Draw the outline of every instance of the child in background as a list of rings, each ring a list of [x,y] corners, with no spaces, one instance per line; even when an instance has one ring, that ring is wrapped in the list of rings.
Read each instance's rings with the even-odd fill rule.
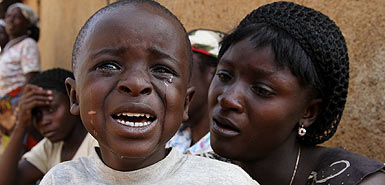
[[[197,156],[180,154],[175,150],[165,148],[165,144],[177,131],[182,121],[188,119],[188,107],[194,91],[188,84],[191,73],[192,58],[191,49],[187,35],[183,26],[171,12],[157,2],[148,0],[121,0],[111,4],[96,12],[85,24],[80,31],[74,44],[73,57],[73,68],[75,79],[71,78],[66,79],[67,90],[71,100],[71,114],[80,115],[86,128],[96,139],[100,145],[91,156],[59,164],[49,171],[40,184],[238,184],[257,184],[243,170],[234,165]]]
[[[34,77],[30,83],[26,85],[20,98],[17,113],[17,118],[16,125],[11,135],[10,140],[1,157],[0,162],[0,184],[31,184],[42,178],[45,173],[55,165],[61,162],[70,160],[78,157],[87,156],[97,143],[92,136],[88,134],[81,121],[79,116],[70,115],[69,107],[69,99],[67,95],[64,82],[67,77],[73,77],[72,72],[59,68],[55,68],[41,73]],[[32,128],[36,128],[45,138],[38,143],[33,149],[22,156],[24,150],[24,140],[26,135]]]
[[[210,136],[209,129],[211,120],[209,116],[208,107],[208,98],[207,96],[210,83],[216,71],[216,66],[218,62],[217,58],[219,50],[219,43],[225,35],[224,33],[218,31],[203,29],[198,29],[190,31],[188,34],[193,53],[193,63],[192,78],[190,82],[190,85],[195,87],[195,92],[190,104],[188,113],[189,119],[182,123],[181,127],[175,135],[166,145],[166,147],[172,147],[183,153],[187,153],[195,155],[206,153],[212,151],[210,144]]]
[[[267,185],[287,184],[292,185],[340,184],[349,185],[364,184],[383,185],[385,181],[384,164],[347,151],[343,149],[322,147],[317,145],[329,139],[335,132],[343,112],[348,92],[349,72],[349,61],[345,40],[337,25],[325,15],[312,9],[296,4],[288,2],[276,2],[258,8],[245,17],[240,24],[229,36],[224,38],[220,52],[216,75],[212,81],[209,92],[209,105],[213,121],[211,128],[211,146],[216,153],[232,160],[246,171],[256,180],[262,184]]]

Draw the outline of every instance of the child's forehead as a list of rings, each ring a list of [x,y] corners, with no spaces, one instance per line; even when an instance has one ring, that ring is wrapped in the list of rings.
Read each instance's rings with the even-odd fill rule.
[[[146,47],[159,47],[171,53],[179,54],[184,51],[175,46],[181,47],[184,43],[183,33],[175,26],[173,22],[160,16],[154,16],[153,14],[146,12],[138,12],[136,11],[126,12],[122,9],[124,15],[131,18],[127,19],[119,17],[120,14],[109,14],[99,19],[95,24],[88,36],[85,49],[92,50],[98,48],[100,49],[104,47],[119,47],[119,45],[128,45],[132,46],[134,45]]]
[[[142,22],[151,21],[155,19],[156,20],[169,23],[168,26],[172,29],[176,29],[179,31],[183,31],[179,29],[178,30],[178,25],[177,21],[171,18],[166,12],[161,10],[161,9],[153,7],[150,5],[143,3],[139,4],[137,3],[134,3],[123,6],[116,7],[108,10],[100,16],[98,16],[96,22],[99,22],[105,20],[105,19],[118,21],[125,22]]]
[[[81,46],[83,52],[77,52],[79,56],[79,63],[83,63],[87,57],[85,53],[92,52],[91,50],[100,50],[106,47],[116,48],[122,46],[132,46],[137,43],[140,46],[151,48],[157,48],[174,57],[172,57],[183,63],[190,62],[191,51],[187,35],[182,25],[174,18],[162,10],[145,4],[132,4],[114,8],[96,16],[94,21],[90,24],[83,43]]]

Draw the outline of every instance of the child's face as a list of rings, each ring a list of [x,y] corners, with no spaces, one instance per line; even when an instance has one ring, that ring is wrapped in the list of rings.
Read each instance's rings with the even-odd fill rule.
[[[182,120],[187,119],[188,104],[192,89],[187,89],[189,69],[188,60],[183,32],[176,24],[176,22],[157,10],[149,10],[145,4],[126,7],[116,9],[98,18],[96,23],[85,44],[80,51],[76,82],[67,80],[67,84],[71,86],[77,102],[71,111],[76,114],[79,108],[82,120],[86,128],[98,141],[100,145],[104,162],[111,166],[111,160],[138,159],[155,162],[164,156],[164,145],[176,132]],[[114,166],[118,170],[120,167]]]
[[[213,120],[211,127],[211,143],[215,152],[225,157],[236,160],[247,161],[260,158],[267,155],[278,146],[287,141],[289,137],[295,137],[296,126],[305,108],[305,103],[306,91],[299,83],[296,77],[292,74],[288,68],[278,68],[274,59],[274,55],[269,47],[261,48],[255,48],[249,37],[235,44],[227,50],[219,62],[216,74],[211,84],[209,91],[209,104],[210,114]]]
[[[36,114],[35,119],[36,117],[36,123],[35,127],[41,134],[52,142],[56,142],[61,141],[65,139],[72,133],[76,123],[73,119],[74,115],[71,115],[69,110],[68,99],[67,95],[63,93],[57,91],[53,91],[53,98],[49,105],[41,107],[37,107],[33,110]]]

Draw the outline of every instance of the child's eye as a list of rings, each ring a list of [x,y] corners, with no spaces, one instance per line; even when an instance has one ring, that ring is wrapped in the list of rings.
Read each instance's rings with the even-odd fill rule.
[[[231,77],[228,73],[221,71],[216,74],[220,81],[223,82],[229,82],[231,79]]]
[[[174,70],[169,67],[162,65],[157,65],[153,67],[152,66],[151,71],[152,73],[159,78],[165,78],[169,79],[172,76],[178,76],[178,75]]]
[[[267,97],[272,97],[274,94],[275,93],[270,90],[266,88],[259,86],[253,86],[252,88],[253,92],[259,96],[269,98]]]
[[[156,66],[152,68],[152,71],[158,73],[165,73],[176,74],[176,72],[168,67],[159,65],[160,66]]]
[[[96,69],[97,71],[104,72],[110,72],[116,70],[120,70],[120,66],[117,64],[113,62],[105,62],[107,63],[103,63],[97,66]]]
[[[38,122],[41,120],[42,116],[42,112],[40,108],[34,108],[32,111],[32,115],[34,115],[34,119]]]
[[[56,111],[57,110],[56,107],[49,107],[47,111],[50,113],[52,113]]]

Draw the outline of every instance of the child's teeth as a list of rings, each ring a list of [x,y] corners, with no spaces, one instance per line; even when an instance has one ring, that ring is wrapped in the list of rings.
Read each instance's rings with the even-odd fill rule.
[[[150,114],[146,114],[134,113],[118,113],[117,116],[122,116],[120,115],[131,117],[144,117],[149,118],[152,116]]]
[[[121,124],[133,127],[141,127],[146,126],[152,123],[150,121],[144,122],[134,122],[126,121],[118,119],[117,118],[117,122],[119,122]]]
[[[126,125],[130,126],[134,126],[135,125],[134,122],[132,122],[126,121]]]

